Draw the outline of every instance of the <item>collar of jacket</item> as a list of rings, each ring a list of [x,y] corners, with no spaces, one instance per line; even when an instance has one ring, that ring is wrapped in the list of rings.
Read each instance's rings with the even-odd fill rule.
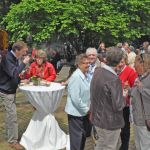
[[[77,72],[84,81],[86,79],[87,80],[86,76],[79,68],[76,70]]]
[[[17,60],[18,58],[16,56],[16,55],[12,49],[10,52]]]
[[[105,65],[101,67],[111,72],[117,76],[117,74],[110,66],[106,65]]]

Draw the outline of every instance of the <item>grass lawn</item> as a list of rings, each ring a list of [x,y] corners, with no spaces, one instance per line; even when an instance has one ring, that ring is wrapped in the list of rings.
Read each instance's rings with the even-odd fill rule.
[[[33,107],[28,102],[25,96],[20,92],[18,92],[17,95],[17,112],[18,116],[19,130],[19,137],[21,138],[22,135],[26,129],[34,111]],[[67,133],[68,133],[67,122],[67,117],[65,111],[64,113],[64,108],[66,101],[66,93],[65,93],[58,108],[54,114],[61,128],[62,129]],[[4,107],[0,107],[0,150],[13,150],[8,146],[5,129],[4,116],[4,111],[2,108]],[[129,150],[135,150],[134,141],[133,127],[131,127],[131,131],[130,146]],[[93,143],[91,139],[87,139],[86,146],[85,145],[85,150],[93,150]],[[0,104],[2,104],[1,102],[0,100]]]
[[[34,111],[33,107],[27,101],[25,96],[20,92],[17,95],[17,111],[19,127],[19,135],[20,139],[23,133],[26,129]],[[5,129],[5,121],[4,123],[5,117],[4,108],[0,105],[1,106],[0,109],[0,150],[12,150],[14,149],[10,148],[7,142],[7,137]],[[64,106],[66,102],[66,96],[63,96],[63,97],[58,109],[57,110],[54,114],[61,128],[66,132],[68,131],[67,128],[67,117],[65,112],[64,111]],[[0,104],[2,104],[1,102],[0,100]]]

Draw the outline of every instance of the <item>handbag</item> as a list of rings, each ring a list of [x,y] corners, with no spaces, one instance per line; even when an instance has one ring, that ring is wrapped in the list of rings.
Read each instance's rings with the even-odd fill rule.
[[[150,119],[146,119],[146,114],[144,108],[143,99],[142,98],[142,94],[140,92],[140,97],[143,111],[145,119],[145,123],[148,131],[150,131]]]

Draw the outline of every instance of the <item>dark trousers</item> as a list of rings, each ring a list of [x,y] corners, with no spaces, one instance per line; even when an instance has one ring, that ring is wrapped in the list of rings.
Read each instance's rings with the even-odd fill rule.
[[[121,130],[121,140],[122,144],[121,145],[120,150],[128,150],[129,145],[130,133],[130,127],[129,116],[130,112],[129,107],[125,107],[123,110],[123,115],[125,123],[124,129],[123,127]]]
[[[86,140],[86,133],[88,118],[88,116],[81,117],[71,116],[73,115],[68,115],[68,123],[69,127],[70,143],[70,150],[84,150],[84,148]]]

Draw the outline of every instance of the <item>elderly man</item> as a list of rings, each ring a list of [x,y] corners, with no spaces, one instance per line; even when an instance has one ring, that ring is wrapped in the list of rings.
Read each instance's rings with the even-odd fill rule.
[[[89,69],[87,73],[87,77],[89,81],[90,83],[91,81],[96,67],[101,66],[101,63],[103,62],[100,62],[97,56],[98,56],[97,50],[94,48],[90,48],[92,47],[88,48],[86,51],[86,54],[88,57],[90,64]],[[91,132],[92,130],[92,134],[94,139],[98,139],[98,136],[96,132],[95,127],[89,124],[87,131],[87,137],[91,136]]]
[[[106,57],[107,61],[107,65],[105,65],[101,67],[96,68],[93,77],[91,84],[91,99],[91,104],[92,122],[96,128],[97,133],[99,138],[98,138],[95,150],[103,149],[104,150],[116,150],[117,145],[120,134],[121,129],[124,125],[123,112],[124,104],[125,106],[122,91],[122,86],[121,82],[116,73],[116,68],[123,56],[123,52],[119,50],[116,50],[116,48],[111,48],[108,52]]]
[[[20,79],[19,75],[25,67],[27,63],[28,63],[30,58],[29,56],[25,56],[28,49],[27,46],[27,44],[22,41],[19,41],[15,43],[14,44],[11,51],[8,51],[4,58],[2,60],[0,68],[0,97],[3,101],[5,107],[6,113],[6,127],[8,135],[8,142],[10,145],[10,147],[17,149],[15,150],[20,150],[24,148],[18,143],[18,128],[17,117],[15,100],[16,96],[16,90],[20,81]],[[23,55],[24,57],[24,58],[21,63],[19,60]]]
[[[87,74],[89,81],[91,82],[94,72],[95,68],[98,66],[100,66],[100,62],[97,57],[97,50],[95,48],[91,48],[91,47],[86,50],[86,55],[88,56],[90,64],[88,73]]]

